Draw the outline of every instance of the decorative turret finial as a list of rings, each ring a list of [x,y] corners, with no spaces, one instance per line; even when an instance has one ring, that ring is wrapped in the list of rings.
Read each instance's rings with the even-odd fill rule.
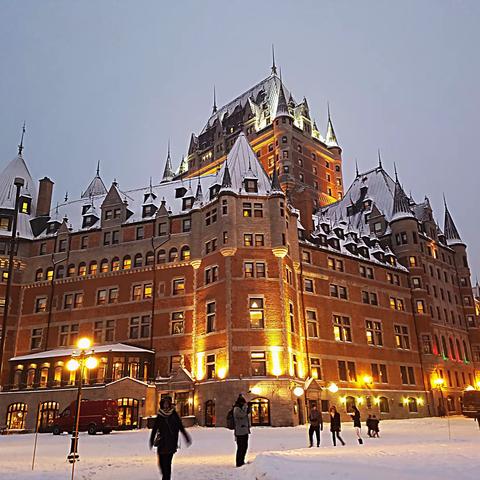
[[[271,71],[272,75],[276,75],[277,73],[277,68],[275,62],[275,55],[274,46],[272,43],[272,64]]]
[[[65,192],[64,201],[67,202],[68,200],[68,191]]]
[[[380,149],[378,149],[378,168],[384,169],[383,168],[382,162]]]
[[[25,121],[23,124],[21,137],[21,141],[19,145],[18,146],[18,155],[20,155],[21,157],[24,147],[23,145],[24,135],[26,131],[25,126],[26,126]]]
[[[215,114],[217,112],[216,97],[216,89],[214,84],[213,89],[213,101],[212,114]]]
[[[99,177],[100,175],[100,160],[98,160],[97,165],[96,176]]]
[[[357,178],[359,175],[359,171],[357,159],[355,159],[356,176]]]
[[[399,182],[398,177],[398,175],[396,166],[396,162],[394,162],[394,166],[395,180],[397,184]]]
[[[166,182],[167,182],[172,180],[174,176],[174,172],[172,166],[170,151],[170,139],[168,140],[167,157],[163,175],[161,183]]]
[[[152,180],[152,176],[150,176],[149,181],[149,193],[151,194],[153,193]]]

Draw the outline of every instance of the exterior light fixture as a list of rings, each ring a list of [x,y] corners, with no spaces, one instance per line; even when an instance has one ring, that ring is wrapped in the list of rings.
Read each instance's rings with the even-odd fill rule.
[[[91,340],[89,338],[83,337],[84,338],[80,338],[77,343],[77,347],[81,350],[86,350],[90,348],[92,343],[91,344]]]
[[[365,384],[369,384],[373,382],[373,378],[369,375],[364,375],[363,377],[363,381]]]
[[[338,392],[339,388],[336,384],[332,382],[327,388],[328,391],[332,393],[334,393]]]
[[[252,387],[250,390],[251,393],[255,395],[260,395],[262,391],[261,387],[257,385],[257,386]]]
[[[298,397],[302,396],[304,393],[304,389],[301,387],[298,386],[293,389],[293,391],[294,395]]]

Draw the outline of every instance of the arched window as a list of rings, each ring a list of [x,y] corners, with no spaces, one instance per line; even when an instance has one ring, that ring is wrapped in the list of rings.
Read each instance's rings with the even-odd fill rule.
[[[78,275],[81,276],[86,276],[87,270],[87,268],[85,262],[81,262],[78,267]]]
[[[23,370],[24,369],[18,368],[15,370],[13,384],[13,388],[17,389],[21,387],[22,384]]]
[[[75,274],[76,269],[74,264],[69,264],[67,270],[67,277],[73,277]]]
[[[442,341],[442,354],[446,359],[448,355],[448,351],[446,341],[444,336],[441,337]]]
[[[38,431],[42,433],[51,431],[52,426],[53,422],[59,413],[59,406],[58,402],[50,401],[46,401],[48,402],[43,402],[39,405],[37,423],[38,427]]]
[[[190,258],[190,250],[189,246],[186,246],[186,245],[181,248],[181,252],[180,256],[181,260],[189,260]]]
[[[101,273],[105,273],[109,271],[109,261],[106,259],[104,259],[101,261],[100,268]]]
[[[418,412],[418,407],[416,398],[413,397],[409,397],[408,400],[408,408],[410,413],[414,413]]]
[[[353,412],[353,408],[356,404],[355,398],[352,396],[347,396],[345,401],[346,409],[347,413],[351,413]]]
[[[29,368],[27,371],[27,375],[26,384],[27,388],[33,388],[35,380],[36,369],[34,368]]]
[[[434,338],[434,352],[436,355],[440,355],[440,347],[438,337],[435,333]]]
[[[143,261],[143,257],[141,253],[137,253],[134,258],[134,266],[135,268],[142,267]]]
[[[42,388],[46,388],[48,384],[49,370],[49,368],[47,367],[42,367],[40,370],[40,376],[39,387]]]
[[[251,401],[251,424],[254,426],[265,426],[270,425],[270,415],[269,400],[264,398],[256,398]]]
[[[123,258],[123,267],[121,267],[125,270],[127,270],[131,269],[132,265],[131,257],[128,255]]]
[[[145,258],[145,264],[146,266],[150,266],[154,264],[154,252],[152,251],[148,251]]]
[[[63,374],[63,367],[59,365],[55,367],[54,372],[54,378],[53,385],[56,386],[61,386]]]
[[[7,414],[7,419],[6,423],[7,429],[21,430],[25,428],[25,421],[27,413],[27,405],[24,403],[16,403],[8,405]]]
[[[158,264],[162,264],[166,262],[166,252],[164,249],[160,249],[158,252],[157,257],[157,262]]]
[[[450,357],[452,360],[455,359],[455,350],[453,344],[452,338],[450,337],[449,337],[450,355]]]
[[[169,255],[169,262],[173,262],[177,261],[178,257],[178,251],[175,247],[171,249],[170,248]]]
[[[42,281],[43,279],[43,271],[42,269],[38,269],[35,274],[35,281]]]
[[[379,409],[381,413],[389,413],[389,407],[388,398],[383,396],[379,398]]]
[[[111,262],[111,270],[114,271],[119,271],[120,269],[120,261],[118,257],[114,257]]]
[[[96,275],[98,270],[98,265],[96,261],[91,261],[89,265],[89,275]]]
[[[56,273],[56,278],[59,279],[63,278],[65,269],[63,265],[59,265],[57,268]]]
[[[53,280],[53,277],[54,271],[53,267],[49,267],[46,271],[45,279],[49,281]]]
[[[458,339],[456,339],[457,356],[457,360],[461,362],[463,357],[460,343]]]
[[[216,425],[215,406],[215,401],[213,400],[208,400],[205,404],[205,426],[209,427],[213,427]]]
[[[465,341],[463,341],[464,357],[465,361],[469,362],[470,360],[470,356],[469,351],[467,345]]]

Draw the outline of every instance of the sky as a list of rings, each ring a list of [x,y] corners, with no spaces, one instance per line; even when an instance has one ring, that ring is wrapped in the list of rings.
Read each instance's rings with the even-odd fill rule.
[[[27,123],[24,156],[34,177],[50,176],[55,183],[54,202],[62,200],[67,190],[71,199],[84,190],[95,173],[97,161],[101,163],[101,174],[107,186],[116,178],[122,190],[142,186],[161,178],[169,139],[175,168],[186,151],[191,133],[200,131],[211,113],[213,84],[219,107],[270,74],[271,44],[275,45],[277,65],[281,67],[283,80],[297,99],[307,98],[311,113],[323,131],[329,102],[336,133],[343,150],[344,185],[349,185],[355,174],[355,159],[364,172],[377,164],[377,149],[381,150],[384,167],[393,174],[394,162],[405,190],[419,202],[427,195],[443,228],[443,193],[462,237],[468,245],[473,278],[480,273],[480,237],[478,199],[480,171],[477,147],[480,104],[480,28],[480,1],[415,0],[391,1],[296,0],[292,1],[190,1],[104,0],[100,1],[0,0],[0,169],[15,156],[23,121]]]

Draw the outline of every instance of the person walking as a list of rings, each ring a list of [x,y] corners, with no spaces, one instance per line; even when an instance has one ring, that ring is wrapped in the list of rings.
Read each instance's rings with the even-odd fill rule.
[[[357,436],[358,442],[359,444],[363,444],[363,440],[361,437],[361,417],[360,412],[356,406],[355,405],[351,408],[353,408],[353,412],[351,413],[350,414],[354,423],[354,428]]]
[[[372,427],[373,437],[379,438],[379,425],[380,419],[377,419],[376,415],[373,415],[372,421],[371,423]]]
[[[340,415],[337,410],[335,406],[331,406],[329,410],[330,420],[330,430],[332,434],[333,445],[336,446],[336,437],[341,442],[344,447],[345,443],[340,436],[341,426],[341,422]]]
[[[367,433],[368,437],[372,437],[373,435],[373,420],[372,415],[368,415],[368,417],[366,421],[366,426],[368,430]]]
[[[240,393],[235,403],[233,411],[234,423],[235,426],[234,431],[235,439],[237,444],[236,459],[236,467],[240,467],[245,464],[245,458],[248,448],[248,443],[250,431],[250,407],[247,403],[244,397]]]
[[[174,407],[170,396],[166,396],[160,400],[160,407],[151,432],[150,439],[150,448],[157,447],[158,461],[159,466],[162,476],[162,480],[171,480],[172,461],[175,453],[178,447],[178,442],[179,432],[181,432],[188,446],[191,444],[191,438],[185,429],[179,416]]]
[[[313,445],[313,436],[315,432],[315,434],[318,448],[320,445],[320,431],[323,430],[323,420],[321,414],[318,410],[316,404],[313,404],[310,411],[309,418],[309,447],[311,448]]]

